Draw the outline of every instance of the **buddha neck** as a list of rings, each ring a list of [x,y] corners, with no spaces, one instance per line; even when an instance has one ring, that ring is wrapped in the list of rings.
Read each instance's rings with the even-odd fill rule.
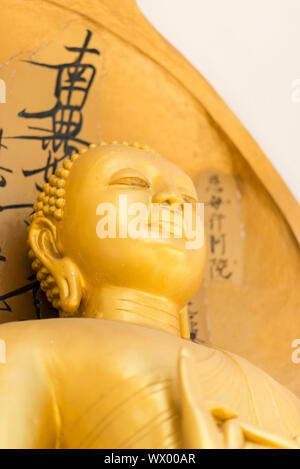
[[[82,304],[79,312],[84,317],[96,318],[119,321],[162,330],[173,335],[182,337],[180,319],[180,312],[178,306],[164,298],[154,296],[138,290],[119,287],[106,286],[99,290],[92,290]]]

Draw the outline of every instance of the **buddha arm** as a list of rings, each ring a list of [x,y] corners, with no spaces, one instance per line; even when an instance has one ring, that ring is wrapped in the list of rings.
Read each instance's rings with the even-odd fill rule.
[[[243,421],[238,414],[221,403],[205,400],[201,394],[201,388],[197,374],[197,361],[195,355],[190,352],[187,348],[183,347],[180,352],[178,361],[179,383],[181,399],[183,433],[184,443],[186,448],[217,449],[250,449],[267,448],[272,449],[276,448],[281,449],[300,449],[300,438],[295,434],[290,438],[279,433],[277,433],[275,428],[273,432],[262,429],[258,424],[252,425]],[[294,411],[298,411],[295,404]],[[294,396],[288,395],[287,399]],[[295,398],[295,403],[299,404]],[[274,382],[275,386],[279,384]]]
[[[39,349],[30,347],[27,341],[16,340],[12,333],[12,329],[1,325],[0,330],[1,343],[6,345],[5,361],[3,355],[0,365],[0,448],[55,448],[58,434],[58,420],[50,382],[44,362]]]

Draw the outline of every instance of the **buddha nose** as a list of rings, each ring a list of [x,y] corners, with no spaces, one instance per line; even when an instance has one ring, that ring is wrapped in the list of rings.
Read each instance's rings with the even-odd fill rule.
[[[177,204],[183,204],[183,199],[180,193],[176,188],[176,187],[169,186],[165,188],[164,189],[157,192],[153,195],[152,202],[155,203],[170,205]]]

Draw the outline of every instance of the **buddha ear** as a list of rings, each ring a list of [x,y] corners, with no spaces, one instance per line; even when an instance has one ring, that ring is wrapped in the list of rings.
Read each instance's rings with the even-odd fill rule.
[[[81,301],[83,291],[81,277],[79,270],[71,259],[62,255],[57,248],[57,230],[55,225],[48,219],[44,217],[40,217],[33,220],[29,230],[29,244],[36,257],[54,278],[59,290],[60,308],[65,315],[73,316],[77,311]]]

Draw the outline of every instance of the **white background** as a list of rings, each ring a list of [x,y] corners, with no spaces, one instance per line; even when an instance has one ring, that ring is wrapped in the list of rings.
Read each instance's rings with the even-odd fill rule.
[[[300,202],[300,0],[137,0],[140,9],[157,30],[191,62],[215,89],[252,135],[271,161],[295,196]]]

